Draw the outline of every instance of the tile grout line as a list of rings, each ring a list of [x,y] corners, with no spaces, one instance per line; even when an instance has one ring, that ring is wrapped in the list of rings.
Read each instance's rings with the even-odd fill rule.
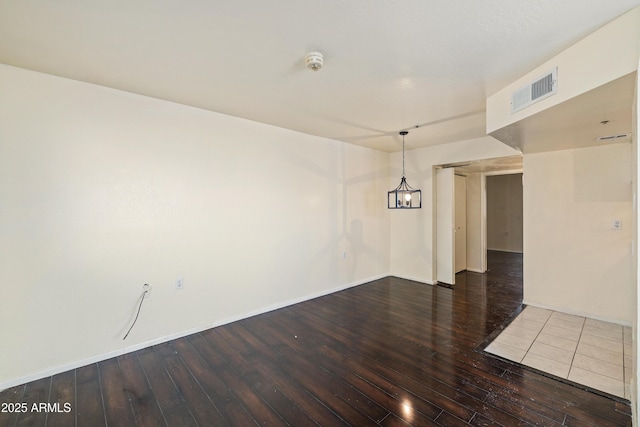
[[[552,312],[547,318],[543,324],[542,328],[540,329],[530,345],[526,351],[525,354],[522,359],[519,363],[521,363],[528,354],[530,350],[533,345],[537,340],[540,334],[546,325],[549,319],[550,319],[553,312],[552,310]]]
[[[566,378],[569,379],[569,376],[573,368],[575,357],[577,353],[577,348],[579,347],[586,322],[586,317],[584,317],[581,328],[577,343],[576,342],[576,347],[574,350],[572,359],[570,365],[569,371]]]
[[[622,342],[623,350],[622,355],[623,359],[622,361],[623,377],[622,384],[623,388],[621,397],[618,394],[598,388],[594,387],[595,388],[623,398],[626,398],[626,392],[624,378],[625,378],[624,369],[624,327],[622,328],[623,338]],[[608,375],[607,375],[593,371],[591,369],[579,368],[594,374],[614,380],[618,382],[620,381]],[[584,329],[586,325],[586,321],[589,318],[585,318],[579,339],[578,343],[578,347],[581,341]],[[587,357],[602,361],[603,362],[613,363],[609,361],[604,361],[594,357],[584,355]],[[574,355],[574,360],[577,353],[577,346]],[[573,359],[572,361],[570,371],[573,367]],[[612,341],[608,339],[604,338],[610,341]]]

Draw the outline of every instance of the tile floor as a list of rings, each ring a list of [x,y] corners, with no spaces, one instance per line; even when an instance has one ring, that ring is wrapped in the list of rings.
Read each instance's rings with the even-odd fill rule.
[[[513,321],[485,350],[496,355],[613,395],[629,399],[629,384],[631,376],[631,328],[592,319],[534,307],[527,306]]]

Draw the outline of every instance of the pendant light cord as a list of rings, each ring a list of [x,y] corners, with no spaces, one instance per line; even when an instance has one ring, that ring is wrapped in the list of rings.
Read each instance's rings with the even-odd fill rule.
[[[403,133],[402,138],[402,152],[403,170],[402,177],[405,177],[405,152],[404,148],[405,146],[405,142],[404,140],[405,136]]]

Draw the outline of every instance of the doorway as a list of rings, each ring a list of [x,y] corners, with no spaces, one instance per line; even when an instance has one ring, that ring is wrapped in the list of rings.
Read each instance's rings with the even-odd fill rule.
[[[486,177],[487,223],[487,250],[516,253],[523,254],[523,176],[521,172],[517,174],[491,175]]]
[[[434,228],[435,267],[434,283],[454,285],[456,274],[464,271],[483,273],[487,271],[487,250],[492,249],[502,249],[522,254],[522,175],[522,156],[510,156],[510,157],[472,161],[461,163],[434,166],[434,213],[435,217]],[[519,213],[512,214],[509,224],[511,228],[502,231],[498,226],[498,233],[503,233],[504,240],[519,243],[521,246],[493,246],[493,238],[490,246],[488,239],[489,203],[492,211],[504,211],[503,215],[511,215],[511,206],[506,206],[508,197],[497,210],[493,208],[495,196],[487,200],[487,179],[492,184],[493,177],[504,176],[518,176],[510,180],[519,179],[517,188],[511,183],[510,192],[516,195],[514,203],[520,206]],[[496,223],[500,223],[499,217]]]

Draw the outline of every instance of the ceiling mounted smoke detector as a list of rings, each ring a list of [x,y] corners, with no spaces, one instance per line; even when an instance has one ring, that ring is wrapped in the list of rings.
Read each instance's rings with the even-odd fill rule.
[[[311,52],[306,54],[305,61],[307,69],[314,71],[317,71],[321,69],[323,65],[323,54],[319,52]]]

